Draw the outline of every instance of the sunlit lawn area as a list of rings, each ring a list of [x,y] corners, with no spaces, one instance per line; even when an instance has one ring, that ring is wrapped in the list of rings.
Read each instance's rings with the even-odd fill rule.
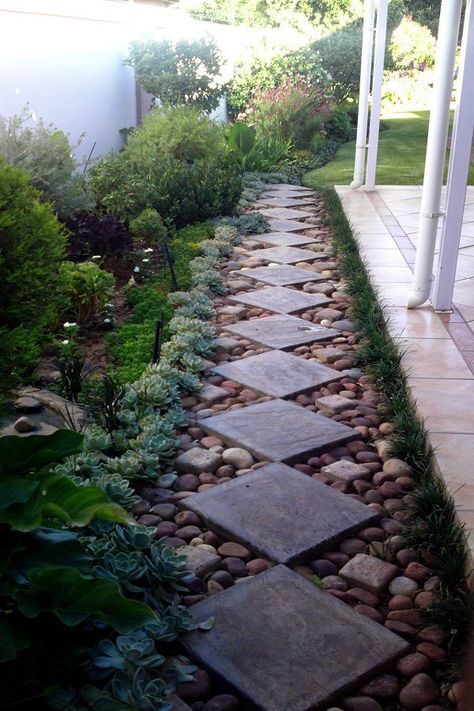
[[[429,111],[392,112],[383,117],[387,128],[380,135],[377,175],[376,180],[378,184],[414,185],[421,185],[423,181],[425,155],[429,117]],[[348,184],[352,181],[353,173],[355,142],[350,142],[343,145],[336,154],[335,159],[322,168],[307,173],[304,177],[305,184],[312,186],[317,186],[341,184]],[[470,171],[470,184],[474,184],[474,164]]]

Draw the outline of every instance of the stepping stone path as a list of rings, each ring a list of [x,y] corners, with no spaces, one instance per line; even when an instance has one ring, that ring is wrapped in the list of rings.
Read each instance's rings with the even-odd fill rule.
[[[202,428],[207,432],[218,437],[233,446],[243,447],[259,458],[266,460],[293,463],[344,444],[358,438],[358,433],[347,426],[303,409],[294,403],[278,399],[239,410],[233,411],[207,418],[201,422]]]
[[[311,271],[288,265],[274,265],[266,267],[259,267],[251,269],[246,269],[241,272],[246,277],[253,279],[272,285],[278,286],[303,284],[309,282],[323,281],[323,277]]]
[[[267,287],[253,291],[249,293],[240,293],[234,296],[229,297],[229,300],[234,301],[266,310],[284,314],[289,313],[298,313],[315,307],[329,304],[331,299],[321,294],[312,294],[292,289],[279,286]]]
[[[265,711],[308,711],[327,708],[330,703],[399,656],[409,647],[408,643],[378,624],[358,613],[281,564],[220,594],[193,606],[193,618],[200,623],[212,616],[215,620],[214,628],[205,633],[195,631],[185,636],[184,643],[191,655],[238,691],[253,707]]]
[[[270,231],[290,232],[307,230],[308,226],[306,224],[294,221],[281,219],[270,219],[269,222]]]
[[[294,247],[272,247],[270,248],[254,250],[252,255],[266,261],[279,263],[282,264],[295,264],[299,262],[312,261],[318,257],[315,253]]]
[[[260,345],[280,349],[287,349],[320,341],[331,340],[340,333],[332,329],[313,324],[297,317],[286,314],[240,322],[227,327],[227,331],[244,337]]]
[[[271,244],[277,246],[292,246],[312,244],[315,243],[313,238],[307,236],[281,232],[269,232],[271,233],[266,233],[254,235],[249,235],[249,239],[255,242],[261,242],[265,244]]]
[[[250,474],[225,483],[221,486],[186,498],[181,505],[199,514],[218,533],[237,541],[277,563],[293,564],[313,557],[343,537],[376,523],[380,517],[361,503],[353,500],[344,502],[345,506],[341,507],[340,494],[335,490],[283,464],[276,463],[267,465]],[[298,517],[299,529],[294,529],[295,511]],[[265,500],[265,507],[261,506],[261,500]]]
[[[257,392],[277,398],[283,398],[296,395],[339,379],[343,376],[333,369],[312,361],[307,361],[279,350],[275,350],[239,360],[216,367],[213,371],[227,380],[239,382]],[[347,398],[345,402],[346,408],[348,404]]]
[[[195,629],[182,640],[191,657],[202,666],[189,684],[179,684],[174,708],[198,708],[204,711],[394,711],[441,711],[439,691],[447,658],[439,630],[423,621],[421,611],[430,606],[441,583],[404,539],[400,499],[412,489],[411,471],[403,461],[387,459],[370,442],[390,434],[377,408],[379,398],[373,385],[354,366],[354,326],[346,316],[351,301],[344,293],[320,202],[311,190],[288,184],[268,186],[255,207],[270,216],[270,233],[245,238],[221,271],[229,293],[215,299],[216,350],[207,363],[203,389],[181,399],[189,415],[189,431],[179,435],[181,445],[173,471],[160,477],[156,488],[145,489],[134,509],[140,523],[156,527],[156,538],[185,556],[192,577],[182,598],[197,623],[215,619],[212,629]]]

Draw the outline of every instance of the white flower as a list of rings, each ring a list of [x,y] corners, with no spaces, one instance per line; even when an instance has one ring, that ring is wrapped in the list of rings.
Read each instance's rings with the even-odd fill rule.
[[[74,322],[70,322],[66,321],[63,325],[64,328],[73,328],[77,326],[78,325]]]
[[[104,321],[104,323],[110,323],[111,321],[111,319],[109,318],[105,318]]]
[[[114,308],[114,304],[111,303],[107,303],[106,302],[105,307],[110,308]]]
[[[64,345],[68,345],[70,341],[67,339],[66,339],[62,341],[63,346]]]
[[[94,260],[101,259],[101,255],[95,255],[90,258]]]
[[[135,266],[133,271],[136,273],[140,272],[140,268],[137,266]]]
[[[154,251],[153,248],[148,248],[143,250],[144,253],[152,253]]]
[[[143,261],[141,262],[147,263],[151,260],[149,258],[145,258],[141,260]]]

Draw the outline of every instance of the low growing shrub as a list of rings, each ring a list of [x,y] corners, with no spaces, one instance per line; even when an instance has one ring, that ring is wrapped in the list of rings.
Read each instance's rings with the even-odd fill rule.
[[[170,220],[178,227],[221,214],[229,214],[237,203],[242,190],[239,166],[232,160],[225,138],[224,129],[214,123],[202,113],[190,107],[156,109],[147,116],[142,126],[131,133],[126,146],[120,154],[113,154],[97,162],[91,171],[90,184],[99,205],[114,213],[127,222],[137,217],[146,208],[153,208],[166,220]]]

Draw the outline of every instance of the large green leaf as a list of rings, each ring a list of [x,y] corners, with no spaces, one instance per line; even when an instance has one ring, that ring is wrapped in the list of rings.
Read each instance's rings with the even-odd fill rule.
[[[256,132],[255,128],[242,123],[235,123],[230,130],[228,139],[229,147],[244,156],[248,155],[254,147],[256,138]]]
[[[39,472],[28,477],[28,481],[33,481],[39,484],[28,501],[24,504],[17,504],[0,513],[0,523],[8,524],[18,531],[26,532],[42,526],[52,526],[56,520],[61,520],[72,526],[84,526],[94,519],[98,519],[126,523],[131,521],[130,516],[119,506],[111,502],[106,493],[96,487],[90,486],[79,486],[66,477],[54,472]]]
[[[0,483],[0,513],[14,504],[26,503],[40,484],[36,481],[27,479],[28,478],[8,477]]]
[[[0,663],[11,661],[15,659],[21,651],[29,647],[31,643],[28,637],[22,632],[14,627],[10,622],[9,618],[3,615],[0,619]]]
[[[29,576],[31,589],[18,591],[16,597],[18,608],[25,616],[33,618],[45,612],[53,612],[66,626],[76,626],[89,617],[102,620],[109,624],[117,631],[124,634],[131,632],[146,624],[158,621],[155,613],[144,603],[128,599],[123,596],[117,583],[110,581],[87,578],[72,568],[51,568],[34,569]]]
[[[18,551],[13,558],[14,572],[15,579],[20,582],[26,582],[31,571],[36,568],[53,567],[57,568],[62,567],[69,568],[73,567],[83,573],[89,573],[93,559],[87,553],[79,539],[78,534],[68,531],[49,529],[40,529],[27,535],[15,534],[20,541],[24,540],[24,547]]]
[[[11,475],[28,471],[32,469],[37,469],[53,463],[57,463],[69,456],[79,453],[83,446],[83,435],[70,430],[58,430],[50,436],[34,435],[28,437],[6,436],[0,438],[0,476]]]

